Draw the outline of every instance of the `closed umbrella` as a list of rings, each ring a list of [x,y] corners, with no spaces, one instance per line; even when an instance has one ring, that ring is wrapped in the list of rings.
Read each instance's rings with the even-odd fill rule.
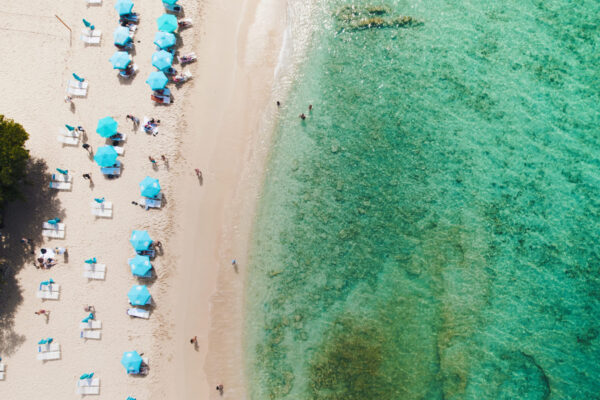
[[[94,256],[93,258],[85,260],[84,262],[88,264],[96,264],[97,262],[96,258]]]
[[[172,33],[160,31],[155,34],[154,40],[154,44],[155,44],[161,49],[166,49],[171,47],[175,45],[176,43],[176,36]]]
[[[148,250],[151,244],[152,244],[152,240],[149,235],[147,231],[143,230],[133,230],[131,236],[130,241],[135,251],[141,251]]]
[[[137,351],[131,351],[129,352],[125,352],[121,360],[121,364],[126,368],[128,374],[139,374],[142,362],[142,358]]]
[[[67,124],[65,124],[65,127],[70,131],[74,131],[75,127],[71,126]]]
[[[98,121],[96,132],[102,137],[107,138],[116,134],[117,132],[118,123],[111,117],[104,117]]]
[[[150,258],[147,256],[136,255],[136,256],[128,261],[133,275],[143,277],[147,276],[152,268],[152,266],[150,262]]]
[[[94,159],[100,167],[109,167],[115,164],[117,159],[118,154],[113,146],[103,146],[98,149],[95,154]]]
[[[134,285],[128,293],[128,297],[131,304],[135,306],[137,305],[141,306],[149,304],[151,300],[151,296],[146,286],[144,285]]]
[[[101,204],[105,201],[104,197],[102,198],[94,198],[94,201],[100,204]]]
[[[85,80],[85,79],[81,77],[74,73],[72,73],[72,75],[77,81],[82,82]]]
[[[141,195],[145,197],[152,198],[156,197],[160,192],[161,188],[158,179],[152,178],[147,177],[142,180],[139,185],[141,191]]]
[[[177,29],[178,25],[177,19],[174,15],[168,14],[164,14],[158,18],[157,21],[158,30],[160,31],[167,32],[173,32]]]
[[[60,222],[60,218],[53,218],[55,219],[51,219],[47,221],[49,224],[54,225],[58,224]]]
[[[168,79],[164,72],[160,71],[153,71],[149,76],[146,82],[150,87],[153,90],[160,90],[164,89],[168,81]]]
[[[83,19],[83,24],[91,30],[94,30],[95,28],[95,26],[90,23],[90,22],[85,19]]]
[[[159,51],[154,53],[152,57],[152,65],[158,69],[158,70],[162,71],[166,70],[171,67],[173,60],[173,56],[171,53],[164,50]]]
[[[113,54],[109,60],[112,64],[114,69],[125,70],[131,62],[131,57],[127,52],[123,51],[118,51]]]
[[[133,1],[129,0],[118,0],[114,7],[120,15],[125,15],[130,14],[134,5]]]
[[[58,168],[55,169],[60,173],[64,175],[67,175],[68,174],[68,170],[65,170]]]
[[[129,28],[121,26],[118,26],[113,33],[114,44],[117,45],[121,46],[125,46],[126,44],[132,40]]]

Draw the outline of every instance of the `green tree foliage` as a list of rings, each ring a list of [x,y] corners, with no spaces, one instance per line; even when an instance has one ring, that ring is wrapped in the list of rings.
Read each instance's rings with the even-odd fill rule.
[[[0,115],[0,212],[6,203],[22,197],[21,184],[26,173],[26,168],[29,157],[29,151],[23,146],[28,138],[28,134],[25,130],[22,125],[17,123],[10,119],[5,119],[4,115]]]

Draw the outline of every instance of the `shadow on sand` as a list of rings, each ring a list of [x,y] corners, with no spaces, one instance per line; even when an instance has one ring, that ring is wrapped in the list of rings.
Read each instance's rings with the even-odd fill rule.
[[[8,204],[5,211],[3,235],[0,246],[0,355],[11,355],[20,344],[24,342],[25,337],[13,331],[14,318],[17,307],[22,301],[22,290],[15,277],[25,265],[33,266],[36,256],[30,253],[42,243],[41,224],[46,220],[57,217],[63,219],[65,214],[56,196],[57,192],[49,187],[51,173],[45,161],[40,159],[31,159],[28,167],[27,182],[23,191],[25,200]],[[21,238],[31,239],[31,244],[21,244]]]

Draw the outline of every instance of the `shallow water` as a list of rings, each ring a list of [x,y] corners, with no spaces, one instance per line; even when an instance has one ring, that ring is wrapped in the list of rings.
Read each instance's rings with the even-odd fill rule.
[[[600,1],[378,1],[321,0],[310,47],[290,96],[282,109],[254,234],[247,298],[247,365],[251,399],[600,399],[600,127]],[[382,27],[359,28],[365,17],[374,17]],[[414,23],[399,22],[400,15],[412,16]],[[302,111],[308,116],[304,122],[297,117]]]

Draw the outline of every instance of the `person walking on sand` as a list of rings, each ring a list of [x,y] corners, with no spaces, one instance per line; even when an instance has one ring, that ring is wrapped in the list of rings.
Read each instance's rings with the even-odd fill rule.
[[[190,343],[194,345],[197,345],[198,341],[197,340],[197,336],[194,336],[194,337],[190,339]]]
[[[223,395],[224,388],[223,384],[220,384],[216,386],[216,390],[219,391],[220,395]]]
[[[309,112],[312,112],[313,107],[312,104],[309,104],[308,108]]]
[[[126,119],[130,119],[134,124],[134,126],[139,126],[140,120],[136,117],[130,114],[129,113],[126,117]]]
[[[196,168],[195,171],[196,174],[198,178],[201,178],[202,177],[202,173],[201,173],[200,169]]]
[[[46,315],[46,316],[50,314],[50,311],[49,310],[41,309],[35,312],[36,315]]]
[[[307,119],[306,118],[306,115],[303,113],[302,113],[298,116],[303,120]]]
[[[162,161],[166,164],[167,163],[167,159],[165,155],[161,155],[161,157]]]
[[[85,143],[81,145],[83,146],[82,147],[89,152],[91,152],[91,146],[89,144]]]
[[[149,161],[154,165],[152,166],[156,165],[156,160],[151,156],[147,157],[149,158]]]
[[[92,180],[91,175],[90,173],[86,173],[82,175],[84,179],[87,179],[91,181]]]

